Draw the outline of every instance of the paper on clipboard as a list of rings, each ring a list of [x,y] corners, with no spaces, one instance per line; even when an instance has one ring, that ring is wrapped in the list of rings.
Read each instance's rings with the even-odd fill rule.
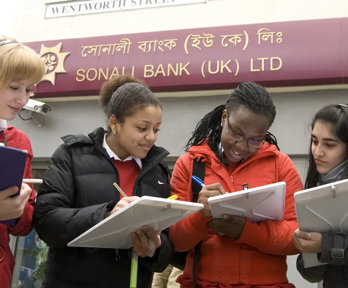
[[[208,203],[212,212],[212,216],[215,218],[220,218],[224,214],[244,216],[251,220],[253,222],[257,222],[265,220],[283,220],[284,214],[286,184],[284,181],[257,187],[240,191],[212,197],[208,198]]]
[[[319,232],[348,233],[348,179],[346,179],[323,185],[297,192],[294,194],[295,202],[295,207],[298,223],[300,230],[308,232]],[[325,264],[318,261],[317,254],[313,254],[303,253],[303,262],[305,268]]]
[[[144,226],[151,226],[156,230],[161,231],[165,229],[195,212],[203,209],[203,204],[189,202],[148,196],[143,196],[108,217],[68,243],[68,246],[79,247],[111,248],[120,249],[127,249],[132,247],[132,241],[130,233]]]
[[[8,188],[14,186],[21,187],[25,166],[27,154],[22,150],[6,146],[0,146],[0,191]],[[0,223],[8,225],[14,225],[16,220],[17,219],[11,219],[9,220],[0,221]],[[18,192],[16,195],[20,194]]]

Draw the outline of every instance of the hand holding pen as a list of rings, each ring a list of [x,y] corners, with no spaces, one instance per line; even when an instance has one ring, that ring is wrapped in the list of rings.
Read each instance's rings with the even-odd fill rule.
[[[242,216],[224,215],[223,218],[218,219],[214,219],[207,224],[210,229],[220,235],[226,235],[235,239],[239,238],[243,230],[245,223],[245,217]],[[224,189],[220,183],[217,183],[208,185],[204,185],[201,179],[196,176],[192,176],[192,179],[203,187],[199,194],[199,202],[204,204],[204,208],[200,211],[204,216],[209,217],[211,216],[211,212],[208,205],[208,198],[214,196],[221,195],[226,193]]]
[[[211,212],[208,203],[208,198],[214,196],[221,195],[225,193],[225,191],[223,187],[220,183],[216,183],[207,185],[206,186],[200,178],[196,176],[192,176],[193,181],[201,185],[202,189],[199,193],[198,202],[204,205],[204,208],[200,210],[201,214],[207,217],[211,217]]]
[[[137,286],[138,258],[138,256],[143,257],[153,257],[155,251],[161,244],[160,232],[156,231],[150,226],[146,226],[139,229],[131,233],[131,235],[133,242],[132,254],[131,269],[130,284],[130,288],[136,288]],[[114,182],[113,185],[123,197],[115,206],[113,210],[117,210],[122,208],[140,197],[135,196],[131,196],[129,198],[126,194],[116,182]]]
[[[150,226],[144,226],[135,231],[130,234],[133,240],[133,250],[135,250],[136,254],[142,257],[152,257],[154,254],[156,249],[161,245],[160,232],[156,231]],[[113,210],[117,211],[118,210],[124,207],[135,200],[140,198],[137,196],[127,196],[125,193],[115,181],[113,185],[119,192],[123,197],[115,206]]]
[[[123,208],[132,202],[138,199],[140,197],[136,196],[129,196],[129,198],[116,182],[114,182],[113,185],[115,187],[122,197],[117,203],[114,207],[110,213],[111,214],[112,214],[119,210]]]

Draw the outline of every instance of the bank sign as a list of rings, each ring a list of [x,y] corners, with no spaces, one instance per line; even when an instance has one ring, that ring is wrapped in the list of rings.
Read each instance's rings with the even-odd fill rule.
[[[63,39],[26,43],[40,54],[46,66],[46,74],[37,87],[37,97],[78,96],[97,95],[102,84],[114,75],[129,74],[144,80],[154,92],[162,92],[223,89],[233,88],[242,81],[254,81],[269,87],[340,84],[348,84],[348,18],[255,24],[248,25],[215,27],[131,34],[72,39]]]
[[[125,10],[129,10],[160,7],[192,4],[201,3],[206,3],[208,0],[76,0],[74,1],[63,1],[52,3],[46,3],[45,18],[52,18],[72,16],[110,12]]]

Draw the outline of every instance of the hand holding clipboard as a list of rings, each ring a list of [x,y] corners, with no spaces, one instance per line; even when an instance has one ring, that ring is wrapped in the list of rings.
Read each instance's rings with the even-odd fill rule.
[[[22,187],[22,182],[27,154],[27,153],[21,150],[6,146],[0,146],[0,207],[1,212],[0,217],[0,223],[2,223],[11,226],[15,225],[17,218],[21,216],[24,208],[20,203],[27,201],[31,192],[31,188],[27,185],[23,185],[23,190]],[[11,197],[16,196],[21,192],[21,188],[24,194],[19,196],[21,196],[23,201],[17,201]]]

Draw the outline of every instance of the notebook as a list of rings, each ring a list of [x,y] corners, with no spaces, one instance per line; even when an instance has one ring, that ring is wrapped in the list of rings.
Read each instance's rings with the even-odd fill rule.
[[[21,187],[24,172],[27,153],[22,150],[6,146],[0,146],[0,191],[1,191],[12,186],[16,186],[19,187],[19,192]],[[16,219],[9,219],[11,220],[0,221],[0,223],[6,224],[11,226],[15,224]]]
[[[329,232],[338,233],[336,232],[348,233],[348,179],[346,179],[323,185],[297,192],[294,194],[295,200],[295,209],[300,230],[311,232]],[[320,263],[317,258],[317,254],[313,254],[303,253],[304,268],[320,265],[326,263]]]
[[[212,212],[212,216],[215,218],[221,218],[223,214],[245,216],[253,222],[257,222],[265,220],[283,220],[284,213],[286,186],[286,182],[278,182],[272,184],[246,189],[240,191],[212,197],[208,198],[208,203]]]
[[[81,247],[111,248],[126,249],[132,247],[132,240],[130,233],[144,226],[152,226],[155,230],[160,231],[181,220],[195,212],[203,208],[203,204],[181,201],[149,196],[143,196],[106,218],[73,240],[68,243],[68,246]]]

